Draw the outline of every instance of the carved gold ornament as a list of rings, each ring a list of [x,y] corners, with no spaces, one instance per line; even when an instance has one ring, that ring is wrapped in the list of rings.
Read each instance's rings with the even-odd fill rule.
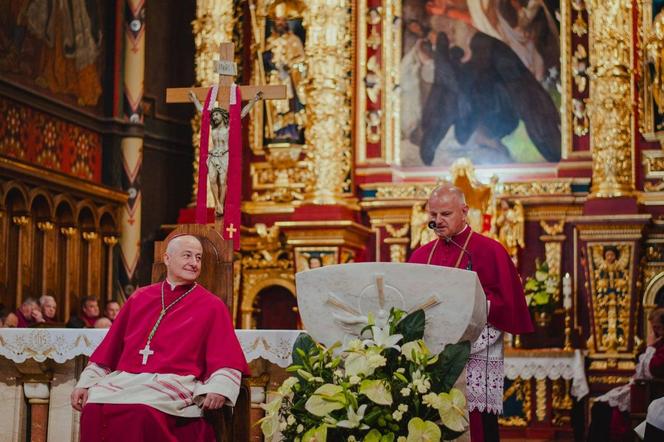
[[[589,74],[590,78],[590,96],[588,102],[591,148],[593,160],[593,177],[591,191],[591,197],[605,198],[632,195],[634,190],[633,157],[634,144],[632,117],[633,91],[632,86],[634,73],[632,66],[633,31],[632,0],[587,0],[585,4],[588,11],[590,23],[589,44],[591,49]]]

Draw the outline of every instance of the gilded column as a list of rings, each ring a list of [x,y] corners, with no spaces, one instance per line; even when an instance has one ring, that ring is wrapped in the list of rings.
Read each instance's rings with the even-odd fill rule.
[[[131,135],[123,138],[120,143],[123,169],[122,186],[129,195],[128,201],[121,212],[120,220],[122,232],[120,239],[120,250],[121,262],[119,273],[120,288],[125,298],[133,293],[137,285],[136,270],[140,259],[142,198],[140,181],[143,155],[143,137]],[[141,0],[127,0],[125,6],[124,40],[123,105],[123,118],[133,125],[143,125],[142,101],[144,90],[145,53],[145,2]]]
[[[218,60],[219,44],[223,42],[231,42],[233,37],[234,9],[233,0],[197,0],[196,18],[192,23],[192,30],[195,40],[196,51],[195,56],[195,64],[196,86],[210,86],[218,82],[218,75],[214,70],[214,60]],[[192,141],[194,148],[192,203],[195,203],[197,197],[200,129],[200,114],[196,113],[192,121]],[[214,205],[210,187],[208,186],[207,204],[210,208]]]
[[[304,23],[307,33],[305,49],[309,76],[307,86],[307,123],[305,131],[305,138],[308,144],[308,155],[315,175],[312,193],[306,199],[315,204],[333,204],[344,203],[344,194],[350,190],[351,154],[351,97],[352,41],[350,0],[309,0],[304,16]]]
[[[634,98],[633,0],[586,0],[586,6],[589,13],[590,81],[589,115],[590,125],[590,136],[593,165],[591,197],[600,198],[607,198],[632,195],[635,189],[634,156],[635,141],[634,114]]]

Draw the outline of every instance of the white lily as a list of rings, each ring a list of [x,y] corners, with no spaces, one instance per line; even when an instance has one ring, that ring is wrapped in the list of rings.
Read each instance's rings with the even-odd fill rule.
[[[400,334],[391,335],[389,329],[387,326],[383,328],[375,326],[372,326],[373,339],[368,339],[363,341],[364,346],[377,346],[383,348],[393,348],[400,351],[400,346],[396,344],[404,337]]]
[[[364,430],[370,428],[365,424],[360,423],[364,417],[367,408],[367,404],[362,404],[358,409],[356,413],[352,408],[353,407],[348,407],[347,411],[347,415],[348,419],[341,420],[336,423],[337,427],[350,428],[348,429],[357,428]]]

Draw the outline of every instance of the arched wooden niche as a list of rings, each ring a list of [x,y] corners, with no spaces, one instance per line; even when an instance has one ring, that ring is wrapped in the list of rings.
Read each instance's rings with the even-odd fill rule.
[[[0,302],[8,309],[14,309],[27,297],[38,298],[43,295],[54,296],[58,304],[57,319],[64,322],[77,309],[79,296],[92,295],[102,299],[110,299],[115,296],[113,290],[117,257],[114,248],[120,233],[120,227],[117,222],[120,209],[126,202],[127,198],[125,194],[110,188],[59,174],[55,174],[40,168],[0,157]]]
[[[643,336],[647,336],[648,330],[648,323],[647,318],[651,311],[659,307],[664,307],[664,272],[661,272],[652,278],[646,287],[643,298]]]

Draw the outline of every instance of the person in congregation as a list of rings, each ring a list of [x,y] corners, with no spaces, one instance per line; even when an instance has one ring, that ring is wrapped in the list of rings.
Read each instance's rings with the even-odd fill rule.
[[[83,296],[80,301],[80,316],[73,315],[67,323],[66,327],[71,328],[94,328],[95,322],[100,318],[100,311],[97,299],[93,296]]]
[[[438,238],[414,250],[409,262],[472,270],[476,272],[487,298],[488,322],[478,340],[471,345],[471,353],[466,366],[467,396],[470,419],[470,436],[472,442],[499,441],[498,415],[502,413],[504,372],[503,333],[521,334],[533,332],[533,327],[529,311],[526,304],[521,279],[508,253],[500,243],[471,229],[467,221],[468,208],[463,191],[450,184],[443,184],[434,189],[428,199],[426,209],[429,215],[429,224]]]
[[[11,323],[16,323],[18,328],[25,328],[34,326],[41,323],[45,322],[40,308],[37,302],[34,298],[28,297],[22,303],[14,313],[9,313],[6,320],[7,320]]]
[[[249,375],[248,366],[234,330],[228,309],[223,301],[196,282],[200,274],[203,250],[201,243],[195,236],[184,235],[173,238],[168,244],[164,257],[167,273],[165,280],[139,289],[128,299],[102,342],[92,355],[70,398],[74,409],[81,411],[80,442],[104,440],[125,442],[155,440],[182,441],[216,441],[212,426],[204,417],[205,411],[218,409],[227,404],[233,406],[238,396],[242,374]]]
[[[94,325],[94,328],[110,328],[112,325],[112,321],[108,318],[104,316],[103,316],[98,319],[97,320]]]
[[[652,311],[649,315],[650,332],[647,338],[647,347],[645,351],[640,357],[633,376],[629,383],[612,389],[603,395],[596,398],[591,410],[591,419],[588,436],[588,442],[632,440],[631,424],[629,416],[631,387],[635,380],[639,379],[664,378],[664,308],[660,307]]]
[[[18,317],[14,314],[10,312],[5,308],[3,304],[0,304],[0,328],[16,328],[18,325]]]
[[[57,304],[53,296],[44,295],[39,298],[39,303],[42,315],[44,319],[44,323],[53,325],[58,323],[56,316],[57,310]]]
[[[115,320],[120,310],[120,304],[116,301],[108,301],[106,304],[104,311],[104,317],[108,319],[111,323]]]

